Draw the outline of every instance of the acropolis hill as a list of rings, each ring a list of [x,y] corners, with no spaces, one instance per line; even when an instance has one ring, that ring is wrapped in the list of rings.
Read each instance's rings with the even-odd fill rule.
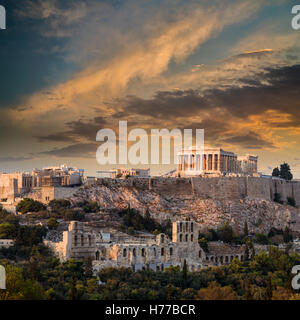
[[[235,228],[236,232],[240,232],[247,220],[251,232],[255,233],[259,232],[268,233],[271,228],[283,229],[287,226],[296,233],[300,231],[300,181],[288,181],[274,177],[257,174],[257,157],[248,155],[239,160],[234,154],[220,149],[206,149],[202,174],[198,174],[199,157],[195,151],[188,150],[188,154],[184,154],[178,168],[173,177],[150,177],[147,170],[132,169],[130,173],[135,175],[128,175],[129,170],[105,172],[122,177],[104,178],[83,177],[84,170],[65,166],[45,168],[41,171],[36,169],[31,173],[0,174],[0,196],[2,205],[6,210],[14,211],[19,201],[24,198],[31,198],[47,204],[54,199],[70,199],[74,207],[82,201],[96,201],[104,214],[115,210],[129,207],[138,209],[142,214],[148,210],[155,219],[161,222],[170,219],[174,221],[189,218],[199,223],[201,228],[217,227],[227,221]],[[296,207],[288,205],[288,199],[294,199]],[[281,204],[274,202],[274,198],[280,199]]]
[[[109,210],[115,208],[127,208],[129,204],[131,208],[138,208],[142,213],[148,209],[156,220],[163,221],[169,218],[174,221],[186,216],[200,223],[200,228],[212,227],[217,226],[227,221],[238,231],[242,231],[246,219],[251,232],[262,232],[266,233],[273,227],[282,229],[288,226],[294,231],[300,231],[300,212],[298,208],[287,205],[287,197],[294,197],[297,207],[300,203],[300,182],[277,179],[247,176],[243,177],[229,177],[208,177],[168,178],[159,177],[155,178],[101,179],[91,182],[78,190],[75,197],[71,198],[73,202],[79,202],[84,199],[98,202],[102,208]],[[273,201],[275,193],[279,193],[284,204],[279,204]]]

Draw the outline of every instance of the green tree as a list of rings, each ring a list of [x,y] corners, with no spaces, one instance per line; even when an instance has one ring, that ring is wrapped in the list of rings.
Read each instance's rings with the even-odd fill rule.
[[[223,241],[228,243],[232,242],[232,241],[234,237],[234,233],[232,228],[228,222],[227,221],[224,225],[217,229],[217,234],[219,239]]]
[[[270,242],[267,236],[263,234],[259,233],[257,235],[256,233],[255,240],[256,242],[260,244],[267,245],[270,243]]]
[[[277,167],[273,169],[272,176],[279,177],[280,175],[280,171],[278,167]]]
[[[93,275],[92,257],[90,256],[85,259],[85,275],[87,278],[91,278]]]
[[[200,238],[198,242],[199,242],[200,247],[206,252],[208,252],[208,241],[203,237],[201,238]]]
[[[19,202],[17,206],[17,207],[20,212],[24,214],[28,212],[38,212],[46,209],[46,206],[40,202],[38,201],[36,201],[30,198],[25,198]]]
[[[274,193],[274,202],[276,202],[282,204],[283,204],[283,200],[282,202],[280,193]]]
[[[245,289],[244,298],[246,300],[253,300],[253,296],[251,288],[250,280],[248,279],[247,278],[244,282]]]
[[[291,172],[290,166],[286,163],[284,163],[280,165],[280,177],[283,179],[288,180],[292,180],[293,178],[293,174]]]
[[[269,272],[267,279],[267,280],[264,296],[265,300],[272,300],[273,293],[273,289],[272,282],[271,274]]]
[[[296,207],[296,202],[294,198],[292,197],[287,197],[287,201],[290,206]]]
[[[53,217],[47,220],[47,225],[49,229],[55,229],[57,228],[59,224],[57,220]]]
[[[187,264],[186,259],[184,259],[184,263],[182,272],[183,278],[183,283],[184,287],[186,286],[187,282],[187,278],[188,268]]]
[[[293,239],[293,235],[291,234],[291,230],[286,226],[283,232],[283,239],[285,243],[288,243],[292,241]]]
[[[246,222],[245,220],[244,227],[244,236],[247,237],[248,237],[248,232],[249,234],[248,227],[247,220]]]

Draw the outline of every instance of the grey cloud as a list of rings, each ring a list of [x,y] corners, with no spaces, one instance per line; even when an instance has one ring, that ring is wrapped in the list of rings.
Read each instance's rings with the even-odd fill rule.
[[[246,119],[251,115],[257,115],[262,113],[269,109],[273,109],[293,115],[297,122],[300,117],[300,103],[299,99],[300,77],[300,64],[288,67],[267,69],[251,78],[241,79],[240,82],[247,85],[241,86],[228,87],[224,89],[217,88],[203,91],[199,90],[193,90],[162,92],[157,92],[152,99],[144,99],[132,96],[127,98],[124,102],[124,111],[129,114],[134,113],[155,118],[164,117],[167,119],[175,119],[178,117],[183,117],[196,115],[203,111],[209,111],[217,107],[227,111],[233,116]]]
[[[256,149],[269,148],[273,148],[275,147],[272,142],[266,140],[258,134],[254,132],[250,132],[248,133],[249,134],[232,136],[232,137],[221,140],[223,142],[233,144],[244,148],[251,149]]]
[[[57,148],[52,150],[38,153],[38,155],[45,156],[45,155],[54,156],[60,158],[65,158],[65,157],[69,158],[73,157],[84,158],[89,158],[94,154],[95,156],[98,145],[96,144],[78,143],[61,148]]]
[[[95,117],[95,118],[86,122],[82,120],[74,121],[66,123],[68,130],[64,132],[60,132],[51,134],[46,136],[34,136],[40,141],[51,141],[60,142],[58,141],[67,142],[74,142],[78,141],[78,138],[84,138],[90,141],[95,141],[97,132],[101,129],[107,124],[107,120],[101,117]]]
[[[32,160],[34,158],[28,157],[0,157],[0,163],[11,162],[20,162],[28,160]]]

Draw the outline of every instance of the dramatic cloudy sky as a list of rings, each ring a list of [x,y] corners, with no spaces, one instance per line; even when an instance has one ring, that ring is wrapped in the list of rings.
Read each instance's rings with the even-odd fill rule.
[[[127,120],[130,128],[204,128],[206,143],[242,154],[250,153],[259,155],[259,171],[266,173],[284,161],[289,163],[295,176],[300,178],[300,32],[291,28],[291,9],[296,1],[280,0],[72,0],[65,1],[59,0],[1,0],[7,11],[7,31],[0,30],[0,170],[7,171],[64,163],[86,168],[89,175],[104,168],[96,163],[95,151],[99,145],[95,139],[97,131],[102,128],[115,128],[120,120]],[[168,171],[171,167],[152,167],[153,174]]]

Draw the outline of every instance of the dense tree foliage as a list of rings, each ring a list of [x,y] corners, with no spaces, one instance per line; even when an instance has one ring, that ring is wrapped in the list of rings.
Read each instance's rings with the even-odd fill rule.
[[[0,237],[15,239],[14,247],[0,249],[0,263],[6,267],[7,275],[7,290],[1,290],[0,299],[12,300],[17,299],[83,300],[114,299],[170,299],[200,299],[204,300],[213,299],[242,299],[249,300],[272,299],[279,300],[300,299],[300,294],[291,288],[292,266],[300,264],[300,256],[294,253],[290,254],[273,246],[269,246],[269,251],[255,254],[253,243],[249,237],[245,236],[243,240],[248,249],[248,259],[242,262],[234,258],[231,264],[224,266],[207,268],[197,272],[190,272],[188,263],[186,260],[182,271],[177,267],[169,267],[163,272],[158,272],[148,269],[136,272],[128,268],[107,268],[102,270],[97,274],[93,274],[91,257],[83,261],[71,259],[66,262],[61,263],[42,242],[46,232],[45,228],[41,226],[29,226],[19,225],[18,221],[13,219],[9,213],[0,211]],[[141,221],[140,217],[130,210],[124,213],[129,215],[125,220],[129,224],[136,226],[139,222],[141,230],[146,229],[146,221],[150,223],[152,229],[160,227],[152,222],[147,214]],[[211,236],[218,237],[231,241],[235,236],[226,223],[215,232],[211,232]],[[271,230],[267,238],[279,236],[290,239],[290,231],[287,227],[285,230]],[[205,237],[203,242],[208,242]]]
[[[23,213],[24,214],[30,212],[38,212],[42,210],[46,209],[46,206],[40,202],[29,198],[25,198],[19,202],[17,206],[19,211]]]
[[[291,172],[290,166],[286,163],[284,163],[280,165],[280,169],[277,167],[273,169],[272,176],[279,177],[286,180],[292,180],[293,178],[293,174]]]
[[[162,225],[156,222],[151,216],[149,211],[147,210],[144,217],[136,210],[129,207],[127,210],[120,211],[119,214],[123,221],[122,230],[127,232],[130,234],[134,234],[134,230],[143,231],[147,231],[155,234],[164,233],[171,237],[172,231],[172,225],[170,219],[164,224]]]

